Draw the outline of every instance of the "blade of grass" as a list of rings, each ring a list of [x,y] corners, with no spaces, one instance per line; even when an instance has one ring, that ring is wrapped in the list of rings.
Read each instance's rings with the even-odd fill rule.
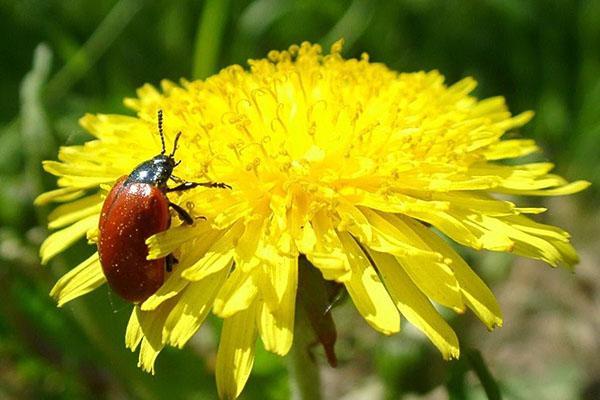
[[[61,99],[64,94],[78,81],[83,77],[86,73],[99,59],[119,36],[136,14],[140,10],[144,4],[145,0],[119,0],[114,6],[92,34],[88,40],[77,52],[62,69],[57,72],[48,84],[46,94],[47,98],[49,102],[55,102]]]
[[[34,51],[32,70],[26,74],[21,84],[20,93],[20,113],[23,153],[25,157],[25,175],[30,187],[31,195],[41,192],[43,185],[40,165],[42,160],[52,154],[55,145],[52,136],[42,98],[42,93],[50,72],[52,60],[52,53],[46,44],[39,44]]]
[[[219,54],[224,31],[230,4],[230,0],[207,0],[204,5],[199,21],[195,42],[192,70],[192,77],[195,79],[203,79],[216,72]]]
[[[320,41],[326,49],[339,39],[344,39],[345,47],[349,48],[363,35],[370,23],[377,7],[377,2],[373,3],[363,0],[354,0],[343,16],[339,20],[335,25]]]

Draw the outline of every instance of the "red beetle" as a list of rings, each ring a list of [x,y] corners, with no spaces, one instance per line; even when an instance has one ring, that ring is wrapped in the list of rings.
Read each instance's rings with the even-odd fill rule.
[[[195,188],[199,186],[225,188],[231,188],[223,183],[207,182],[203,183],[193,182],[183,182],[172,175],[173,170],[179,163],[175,161],[174,156],[181,131],[175,136],[172,154],[166,155],[164,135],[162,128],[162,111],[158,110],[158,127],[162,145],[162,150],[160,154],[138,165],[129,176],[123,176],[118,180],[105,199],[99,221],[99,232],[98,251],[103,271],[110,287],[122,298],[133,303],[142,302],[157,291],[165,280],[165,268],[169,273],[176,260],[172,255],[157,260],[147,260],[148,248],[145,242],[150,236],[168,229],[170,225],[170,206],[186,224],[193,224],[193,219],[183,208],[169,201],[167,193]],[[166,185],[169,179],[179,182],[177,186],[170,188]]]

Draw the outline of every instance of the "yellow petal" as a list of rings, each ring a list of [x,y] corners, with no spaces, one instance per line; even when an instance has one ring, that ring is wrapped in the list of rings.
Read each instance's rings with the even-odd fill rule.
[[[318,242],[317,238],[316,233],[310,221],[305,221],[299,229],[299,233],[297,239],[296,237],[295,243],[300,252],[305,254],[312,253],[315,249]]]
[[[330,280],[345,281],[349,276],[350,268],[345,251],[335,230],[329,216],[324,212],[319,212],[314,217],[310,224],[305,224],[305,230],[313,228],[315,240],[314,249],[304,248],[308,260],[323,273],[324,278]]]
[[[502,232],[493,230],[489,230],[472,221],[480,217],[482,213],[476,210],[471,210],[457,207],[446,212],[444,218],[448,218],[460,224],[461,228],[467,231],[470,237],[475,238],[472,240],[465,241],[465,237],[459,231],[446,229],[448,226],[432,224],[432,225],[453,240],[461,244],[475,248],[477,250],[486,249],[496,251],[513,251],[514,243],[511,239]],[[421,220],[426,221],[423,217]]]
[[[580,180],[573,182],[553,188],[536,190],[518,189],[512,189],[504,188],[495,190],[502,193],[513,194],[525,195],[532,196],[557,196],[568,195],[576,193],[586,189],[592,184],[587,181]]]
[[[42,258],[42,264],[46,264],[50,259],[68,247],[86,234],[86,232],[97,227],[99,216],[97,213],[80,220],[68,227],[54,233],[47,238],[42,244],[40,250],[40,254]]]
[[[187,287],[169,314],[164,325],[164,334],[167,334],[166,342],[172,346],[182,348],[185,344],[198,330],[213,306],[213,303],[218,291],[223,284],[228,274],[228,270],[223,270],[205,278],[201,281],[192,284]]]
[[[74,200],[78,198],[83,195],[85,191],[78,188],[68,187],[61,188],[50,191],[43,193],[36,197],[34,201],[35,205],[39,206],[47,204],[51,202],[65,202]]]
[[[99,230],[98,228],[94,228],[89,230],[86,232],[86,237],[88,244],[95,244],[98,242]]]
[[[136,350],[143,338],[143,332],[139,323],[138,316],[139,310],[137,310],[138,306],[136,305],[132,311],[128,324],[126,329],[125,340],[126,347],[130,349],[132,352]]]
[[[404,214],[409,216],[428,223],[434,226],[448,236],[459,243],[477,249],[481,249],[481,244],[477,237],[466,227],[462,220],[452,215],[445,211],[440,211],[433,209],[426,211],[409,211]]]
[[[190,280],[184,278],[183,275],[189,268],[193,268],[206,254],[207,248],[211,246],[215,237],[219,237],[217,232],[209,232],[202,234],[194,230],[190,231],[180,231],[180,234],[187,232],[191,235],[190,239],[185,242],[180,239],[175,240],[179,243],[177,247],[181,247],[179,263],[174,266],[174,270],[170,273],[162,286],[141,305],[141,310],[148,311],[156,308],[166,300],[175,296],[190,284]],[[170,249],[172,245],[159,245],[155,248],[165,249],[165,247]],[[174,243],[174,239],[167,242]],[[158,241],[158,236],[154,236]],[[200,235],[198,238],[197,233]]]
[[[262,261],[263,264],[271,266],[275,268],[280,264],[282,258],[297,258],[298,251],[294,244],[294,240],[287,230],[287,219],[284,214],[280,215],[274,214],[269,222],[263,235],[260,239],[256,251],[255,256]]]
[[[464,190],[486,190],[497,187],[503,181],[499,176],[493,175],[478,176],[475,171],[465,176],[456,176],[450,175],[443,177],[429,179],[429,184],[425,187],[428,189],[435,192],[457,191]]]
[[[507,119],[496,124],[498,127],[505,131],[519,127],[523,126],[533,118],[534,112],[530,111],[526,111]]]
[[[85,197],[69,203],[58,206],[48,215],[49,225],[48,225],[50,229],[57,229],[74,223],[84,218],[94,214],[100,214],[102,203],[102,197],[98,194]]]
[[[452,204],[452,209],[456,210],[458,208],[492,216],[499,216],[516,215],[516,208],[514,203],[508,201],[495,199],[489,195],[473,192],[449,192],[447,193],[436,193],[434,197]]]
[[[152,85],[148,84],[144,84],[143,86],[137,89],[136,93],[139,98],[128,98],[124,101],[125,106],[139,112],[145,108],[155,109],[159,107],[159,103],[163,97],[158,90]],[[84,126],[84,123],[80,120],[81,125]]]
[[[339,231],[348,231],[352,232],[363,242],[371,241],[373,235],[372,228],[364,214],[356,207],[346,201],[341,200],[336,209],[340,217],[341,221],[337,228]]]
[[[527,214],[539,214],[543,213],[547,211],[547,208],[543,207],[516,207],[515,209],[518,213]]]
[[[217,272],[225,268],[230,264],[234,254],[234,247],[233,242],[240,236],[242,225],[238,223],[224,232],[224,234],[213,242],[208,241],[199,245],[203,246],[207,244],[211,246],[200,259],[182,272],[182,276],[186,279],[192,281],[200,280],[209,275]]]
[[[401,267],[393,256],[367,249],[382,277],[396,305],[402,314],[428,337],[440,351],[445,359],[458,358],[459,354],[459,344],[456,335],[451,328],[436,311],[432,305],[419,289],[413,284],[411,279]]]
[[[414,221],[406,220],[407,224],[420,235],[423,240],[432,248],[442,253],[444,257],[451,260],[450,266],[453,270],[460,286],[460,290],[467,304],[484,323],[491,329],[502,325],[502,315],[498,304],[493,294],[483,281],[479,278],[459,255],[439,236],[419,223]]]
[[[94,254],[60,278],[52,289],[50,294],[58,303],[58,307],[62,307],[66,303],[95,289],[106,282],[99,260],[98,252]]]
[[[385,216],[390,214],[380,213],[363,207],[362,211],[366,217],[369,224],[372,226],[373,240],[364,242],[371,248],[377,251],[384,252],[404,257],[416,258],[422,262],[436,261],[442,261],[441,255],[431,251],[425,246],[407,236],[410,231],[397,228],[392,222],[387,220]]]
[[[265,216],[259,215],[254,219],[246,223],[244,231],[237,242],[235,249],[238,258],[247,260],[255,256],[259,243],[259,242],[263,235],[263,231],[265,227]]]
[[[237,262],[236,267],[222,286],[215,300],[214,305],[213,312],[221,318],[227,318],[242,310],[246,309],[253,303],[258,291],[258,289],[251,273],[244,272]]]
[[[288,196],[292,197],[289,213],[289,221],[290,233],[295,240],[299,240],[302,235],[302,227],[307,223],[309,202],[307,194],[301,190],[297,190],[293,187],[288,190]]]
[[[216,377],[218,393],[220,398],[225,400],[234,399],[240,394],[243,389],[251,371],[254,362],[255,348],[255,344],[257,336],[256,321],[256,312],[257,306],[253,304],[246,309],[226,319],[223,324],[216,363]]]
[[[295,291],[297,287],[297,257],[293,257],[279,256],[273,260],[273,264],[263,265],[257,273],[260,292],[263,298],[274,307],[280,304],[286,296]]]
[[[571,270],[579,261],[579,257],[576,251],[570,243],[566,243],[561,241],[550,240],[553,245],[560,253],[565,267]]]
[[[134,311],[137,315],[137,320],[143,334],[139,355],[138,366],[147,372],[154,374],[154,363],[158,355],[165,345],[164,330],[165,321],[171,311],[177,302],[178,298],[174,298],[165,302],[155,310],[146,312],[141,310],[140,307],[135,307]]]
[[[352,237],[347,233],[341,232],[339,236],[347,253],[352,273],[351,278],[344,283],[353,302],[362,316],[372,327],[381,332],[388,335],[400,331],[400,317],[397,309],[375,270],[372,266],[360,247]]]
[[[477,82],[471,77],[466,77],[448,87],[448,91],[445,96],[455,96],[462,99],[465,96],[473,91],[477,86]]]
[[[164,348],[164,344],[149,341],[145,336],[141,342],[139,354],[138,365],[143,370],[153,375],[155,374],[155,369],[154,367],[156,359],[161,350]]]
[[[517,215],[503,218],[501,220],[508,222],[512,226],[524,232],[526,232],[535,236],[542,237],[548,239],[554,239],[559,241],[568,242],[570,234],[559,228],[554,226],[536,222],[524,216]]]
[[[215,229],[225,229],[231,226],[235,222],[240,220],[251,212],[253,210],[247,202],[240,202],[234,204],[227,208],[221,210],[215,217],[213,222]]]
[[[503,220],[521,231],[538,237],[546,241],[557,250],[560,255],[560,259],[556,262],[562,264],[568,268],[570,268],[579,262],[579,258],[575,250],[569,242],[570,237],[569,233],[557,227],[545,224],[538,223],[522,215],[503,218]],[[517,250],[519,252],[520,246]]]
[[[155,309],[165,301],[176,296],[178,294],[182,292],[190,283],[188,280],[182,278],[180,270],[177,269],[168,275],[168,277],[161,287],[152,295],[143,302],[140,306],[143,311],[150,311]]]
[[[474,223],[488,230],[493,231],[500,232],[510,238],[515,244],[512,250],[515,254],[522,255],[531,258],[543,260],[553,266],[558,266],[563,261],[563,254],[559,250],[552,240],[547,240],[542,237],[532,235],[523,231],[499,218],[482,216],[472,220]],[[526,219],[526,217],[521,216],[522,219]],[[547,234],[551,234],[550,230]]]
[[[458,312],[464,311],[464,303],[460,291],[460,287],[452,269],[447,265],[442,258],[426,260],[404,255],[398,255],[397,257],[400,263],[412,280],[426,296],[440,304],[451,308]],[[379,214],[383,219],[404,235],[404,240],[411,246],[439,254],[437,249],[429,247],[418,234],[409,227],[405,221],[410,220],[409,218],[396,216],[387,214]]]
[[[409,210],[414,210],[419,211],[428,203],[435,203],[433,202],[427,202],[411,199],[407,196],[395,196],[397,199],[391,199],[389,195],[380,195],[376,193],[364,193],[360,192],[360,197],[356,204],[367,208],[390,213],[403,213]],[[433,204],[428,204],[428,206],[437,209],[445,207],[442,204],[437,203]]]
[[[535,143],[535,141],[528,139],[513,139],[511,140],[504,140],[487,147],[483,152],[484,157],[488,160],[495,160],[521,157],[539,151],[539,147]]]
[[[114,175],[110,174],[104,167],[94,167],[88,164],[87,168],[82,168],[80,166],[54,161],[44,161],[42,163],[44,170],[54,175],[60,176],[59,182],[61,183],[61,186],[70,186],[82,189],[98,186],[104,183],[113,182],[115,179]]]
[[[228,250],[221,253],[222,249],[215,245],[207,253],[204,257],[187,269],[183,271],[182,276],[189,281],[198,281],[203,279],[208,276],[221,271],[231,265],[233,257],[233,250]]]
[[[273,289],[269,288],[265,291],[279,293],[279,296],[265,296],[265,300],[270,297],[271,301],[266,300],[260,303],[257,323],[261,338],[266,350],[282,356],[287,354],[292,344],[293,338],[295,307],[296,294],[298,282],[298,266],[297,257],[293,258],[282,258],[280,265],[276,268],[270,267],[266,268],[266,280],[268,280],[267,286],[273,287]]]
[[[470,115],[474,117],[477,116],[484,116],[490,118],[494,121],[503,120],[510,115],[507,111],[505,100],[502,96],[496,96],[484,99],[477,102],[470,111],[471,111]]]
[[[120,115],[97,114],[99,115],[86,114],[78,120],[79,124],[91,134],[98,138],[110,139],[112,137],[116,137],[123,136],[123,132],[132,132],[142,130],[145,137],[149,139],[152,139],[149,129],[150,127],[142,120],[135,117]]]
[[[164,257],[178,249],[181,245],[203,235],[208,235],[205,239],[209,243],[213,241],[214,232],[212,237],[208,232],[210,228],[210,224],[200,222],[193,225],[184,224],[156,234],[151,236],[146,240],[149,250],[147,258],[150,260]]]

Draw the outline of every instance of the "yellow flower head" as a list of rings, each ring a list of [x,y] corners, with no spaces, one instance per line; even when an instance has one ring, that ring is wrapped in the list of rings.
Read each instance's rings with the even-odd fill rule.
[[[44,162],[45,170],[59,177],[59,189],[41,195],[36,202],[63,202],[50,215],[49,228],[60,228],[43,243],[41,253],[44,263],[84,235],[96,242],[99,214],[105,194],[119,177],[129,174],[135,166],[157,154],[161,146],[156,130],[156,110],[163,109],[167,144],[181,131],[175,174],[184,180],[226,182],[233,190],[199,188],[168,196],[198,219],[191,227],[174,219],[170,229],[149,239],[149,258],[156,259],[174,252],[179,261],[161,288],[143,303],[134,307],[125,338],[132,351],[140,346],[140,367],[152,372],[156,356],[165,345],[181,347],[194,335],[210,311],[224,319],[217,360],[217,382],[220,395],[231,399],[240,394],[253,365],[255,340],[259,336],[267,350],[285,356],[292,344],[299,255],[303,255],[328,279],[344,284],[359,313],[374,329],[388,335],[400,331],[400,313],[426,335],[446,358],[459,357],[459,345],[454,332],[438,314],[432,302],[461,313],[468,307],[491,329],[503,322],[493,294],[448,243],[431,226],[454,241],[470,248],[510,252],[552,264],[571,266],[578,261],[565,230],[532,221],[527,215],[541,213],[546,209],[523,207],[496,195],[561,195],[575,193],[589,186],[583,181],[569,183],[551,172],[552,163],[501,163],[539,150],[531,139],[501,139],[504,134],[529,122],[532,112],[511,116],[501,96],[480,101],[469,95],[477,83],[470,77],[448,87],[438,72],[397,73],[380,64],[370,63],[368,57],[346,60],[340,55],[341,43],[334,44],[330,55],[323,55],[319,46],[305,43],[283,52],[270,52],[267,59],[249,61],[250,71],[234,65],[203,81],[162,82],[162,92],[147,84],[138,91],[138,98],[125,100],[138,116],[86,115],[79,122],[95,139],[81,146],[62,147],[57,161]],[[61,305],[105,283],[96,253],[59,280],[51,293]]]

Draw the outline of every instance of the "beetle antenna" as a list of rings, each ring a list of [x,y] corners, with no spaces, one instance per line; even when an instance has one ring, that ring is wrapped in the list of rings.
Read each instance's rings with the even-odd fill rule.
[[[160,108],[157,112],[158,120],[158,127],[159,133],[161,140],[162,148],[161,155],[163,155],[166,153],[166,149],[164,136],[163,127],[163,113],[161,109]]]
[[[175,152],[177,148],[177,144],[180,136],[181,136],[181,132],[178,132],[174,140],[173,148],[172,152],[169,157],[172,158],[174,157]]]

